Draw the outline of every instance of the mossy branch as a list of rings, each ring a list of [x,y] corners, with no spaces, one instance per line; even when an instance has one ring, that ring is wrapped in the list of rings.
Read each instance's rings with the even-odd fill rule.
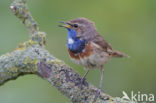
[[[36,22],[32,17],[26,6],[26,0],[14,0],[10,7],[11,11],[21,20],[28,30],[30,34],[30,40],[27,41],[22,44],[19,45],[13,52],[5,54],[1,56],[0,57],[0,85],[4,84],[7,81],[12,80],[20,76],[20,75],[31,74],[35,74],[39,76],[48,81],[63,94],[67,96],[73,103],[92,103],[93,100],[98,89],[92,85],[90,83],[86,82],[81,86],[80,87],[81,78],[79,74],[75,72],[72,68],[68,66],[62,61],[58,59],[51,55],[48,51],[44,49],[43,45],[45,44],[45,33],[39,31],[39,28]],[[101,93],[99,97],[97,98],[96,103],[131,103],[130,101],[126,101],[120,98],[115,98],[108,95],[104,93]]]

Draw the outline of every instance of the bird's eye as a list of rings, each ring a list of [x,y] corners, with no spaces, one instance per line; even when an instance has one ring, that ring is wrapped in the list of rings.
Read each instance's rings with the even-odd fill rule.
[[[78,27],[78,24],[76,24],[72,25],[76,28]]]

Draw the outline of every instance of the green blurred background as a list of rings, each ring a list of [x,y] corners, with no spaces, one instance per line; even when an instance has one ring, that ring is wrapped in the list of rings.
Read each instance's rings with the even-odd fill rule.
[[[156,94],[156,27],[156,0],[28,0],[28,6],[33,16],[38,23],[41,31],[45,31],[47,34],[47,48],[51,54],[64,61],[71,66],[78,72],[82,75],[86,72],[82,68],[71,62],[68,56],[66,44],[67,31],[63,29],[58,27],[58,21],[64,21],[79,17],[85,17],[90,19],[95,22],[97,28],[100,34],[111,44],[113,48],[121,51],[131,56],[129,59],[125,58],[121,59],[111,59],[105,66],[105,71],[103,87],[104,92],[109,94],[113,96],[117,96],[122,97],[122,92],[123,90],[129,94],[132,90],[137,93],[139,91],[142,93],[147,94],[151,93]],[[19,78],[16,80],[7,82],[2,86],[0,86],[0,103],[70,103],[70,101],[47,82],[38,77],[34,75],[28,75]],[[10,3],[14,0],[0,0],[0,55],[1,55],[7,52],[11,52],[18,44],[28,40],[28,33],[25,28],[23,24],[10,12],[9,7]],[[92,70],[87,77],[87,81],[88,81],[96,86],[99,84],[100,72],[99,70]]]

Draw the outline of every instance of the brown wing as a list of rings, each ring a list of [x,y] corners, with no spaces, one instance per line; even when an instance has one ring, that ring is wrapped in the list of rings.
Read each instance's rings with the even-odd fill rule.
[[[107,52],[109,50],[107,49],[112,50],[112,48],[110,44],[105,41],[101,35],[97,34],[93,40],[94,43],[100,46],[103,50]]]
[[[112,50],[112,48],[110,44],[105,41],[101,35],[97,34],[93,40],[93,42],[103,49],[103,51],[104,51],[113,56],[114,57],[129,57],[129,56],[125,54],[118,51],[116,51]]]

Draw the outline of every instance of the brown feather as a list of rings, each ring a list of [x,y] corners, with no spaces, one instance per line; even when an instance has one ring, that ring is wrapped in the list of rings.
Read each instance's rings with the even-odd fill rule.
[[[93,49],[91,45],[91,43],[88,43],[85,47],[84,51],[80,53],[75,54],[71,51],[68,49],[68,54],[69,52],[70,57],[75,59],[80,60],[80,58],[84,58],[88,57],[93,53]]]
[[[106,42],[101,35],[97,34],[95,38],[94,37],[93,42],[102,48],[104,52],[105,51],[106,52],[113,57],[127,57],[129,56],[125,54],[118,51],[114,51],[109,43]]]
[[[107,51],[108,49],[112,50],[112,48],[110,44],[105,41],[101,35],[97,34],[93,40],[92,41],[96,44],[100,46],[104,51]]]
[[[112,56],[115,57],[129,57],[123,53],[122,53],[118,51],[113,51]]]

